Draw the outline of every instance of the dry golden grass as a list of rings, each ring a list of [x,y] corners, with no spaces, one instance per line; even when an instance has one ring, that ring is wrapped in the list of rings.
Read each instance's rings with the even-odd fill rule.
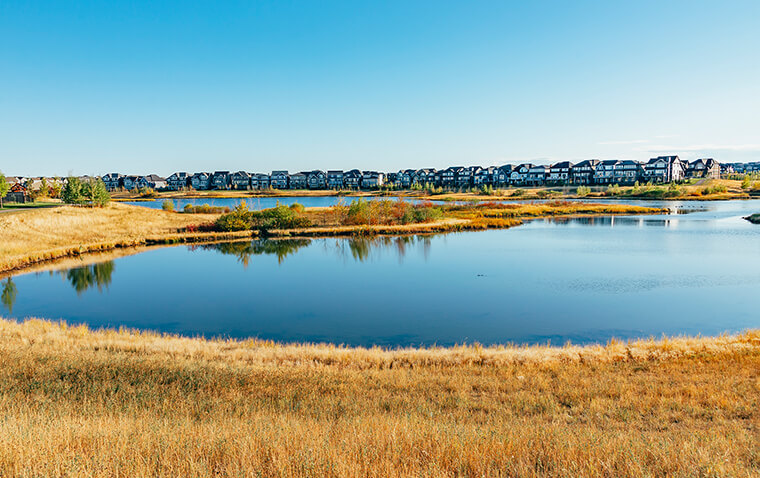
[[[218,234],[186,234],[179,232],[190,225],[212,222],[219,216],[198,214],[186,215],[120,204],[112,204],[104,208],[89,208],[69,206],[46,209],[32,210],[11,214],[0,214],[0,271],[5,271],[41,261],[73,254],[142,244],[157,240],[181,240],[195,237],[201,239]]]
[[[21,323],[0,321],[0,476],[609,476],[759,476],[760,465],[760,331],[714,338],[681,338],[586,347],[463,347],[395,350],[344,348],[326,345],[278,345],[263,341],[201,340],[123,331],[99,331],[36,320]]]

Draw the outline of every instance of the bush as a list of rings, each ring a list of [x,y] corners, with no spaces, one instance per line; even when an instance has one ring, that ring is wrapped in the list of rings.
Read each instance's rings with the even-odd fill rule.
[[[248,209],[246,203],[242,202],[232,211],[219,217],[215,223],[218,230],[223,231],[235,231],[248,230],[252,228],[252,213]]]
[[[591,191],[590,187],[586,186],[579,186],[576,191],[576,194],[581,197],[584,197],[589,195]]]
[[[173,212],[175,211],[175,207],[174,202],[169,200],[165,200],[162,204],[162,208],[164,211]]]

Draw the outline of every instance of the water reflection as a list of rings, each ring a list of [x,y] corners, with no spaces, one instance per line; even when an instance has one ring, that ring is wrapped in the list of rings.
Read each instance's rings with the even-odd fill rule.
[[[102,293],[103,287],[107,288],[111,284],[114,265],[114,261],[107,261],[101,263],[70,269],[62,273],[79,295],[91,288],[97,287],[98,291]]]
[[[8,309],[9,313],[12,313],[14,304],[16,300],[17,294],[17,287],[10,276],[3,284],[3,290],[0,299],[5,307]]]
[[[394,237],[388,236],[359,236],[340,241],[336,241],[335,246],[339,253],[346,258],[349,254],[356,262],[364,262],[369,259],[373,251],[395,251],[398,257],[400,263],[402,263],[404,258],[411,247],[415,246],[419,246],[422,254],[425,259],[429,257],[431,245],[431,235],[411,235]]]
[[[651,226],[668,228],[679,226],[679,219],[660,216],[640,216],[636,217],[620,216],[599,216],[597,217],[557,217],[534,220],[557,225],[571,226],[572,225],[612,227],[619,226],[632,226],[636,227]]]
[[[311,240],[307,239],[297,239],[265,240],[208,244],[190,246],[190,250],[213,250],[226,255],[233,255],[246,267],[249,265],[251,256],[258,255],[276,255],[278,259],[278,263],[282,263],[287,256],[293,254],[300,249],[311,244]]]

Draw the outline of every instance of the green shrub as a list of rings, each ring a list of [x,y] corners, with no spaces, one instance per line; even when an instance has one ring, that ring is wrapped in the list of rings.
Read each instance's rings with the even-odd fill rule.
[[[173,212],[175,211],[175,206],[173,201],[169,200],[165,200],[162,204],[162,208],[164,211]]]
[[[248,210],[247,205],[243,201],[232,211],[219,217],[215,224],[217,229],[221,231],[235,231],[248,230],[252,228],[252,212]]]
[[[590,187],[586,186],[579,186],[576,191],[576,194],[581,197],[584,197],[589,195],[591,191]]]

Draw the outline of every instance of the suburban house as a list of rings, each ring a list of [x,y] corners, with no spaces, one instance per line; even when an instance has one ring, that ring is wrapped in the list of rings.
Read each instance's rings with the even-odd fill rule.
[[[328,170],[327,175],[327,187],[331,189],[339,189],[343,188],[344,181],[343,176],[343,170]]]
[[[251,175],[244,171],[237,171],[231,175],[230,179],[231,187],[237,190],[246,190],[250,188],[251,179]]]
[[[496,170],[493,180],[493,184],[499,186],[507,186],[510,181],[510,177],[513,169],[512,165],[503,165]]]
[[[529,174],[534,165],[530,163],[525,163],[519,165],[512,170],[510,178],[510,184],[519,185],[523,185],[527,184]]]
[[[416,171],[412,177],[411,185],[416,183],[420,185],[431,184],[436,184],[436,176],[438,172],[433,168],[423,168]]]
[[[290,176],[287,170],[276,170],[271,172],[270,179],[270,187],[277,189],[287,189],[289,185],[289,180]]]
[[[453,187],[457,185],[457,179],[461,171],[462,171],[466,168],[459,166],[454,167],[450,167],[442,171],[440,177],[440,185],[446,187]]]
[[[211,176],[210,187],[213,189],[229,189],[231,184],[231,176],[229,171],[215,171]]]
[[[613,182],[616,184],[634,184],[642,174],[643,170],[638,162],[630,160],[621,160],[616,163],[613,168]]]
[[[594,183],[602,185],[607,184],[614,184],[614,174],[616,165],[619,163],[619,160],[602,160],[597,166],[594,175]]]
[[[154,174],[139,176],[135,182],[135,186],[140,189],[146,188],[157,189],[166,189],[167,187],[166,179]]]
[[[186,172],[175,172],[167,178],[167,187],[172,190],[181,190],[187,187],[190,182],[190,175]]]
[[[594,181],[594,174],[600,161],[596,159],[585,160],[572,166],[572,180],[574,184],[583,185],[592,184]]]
[[[116,190],[122,187],[122,183],[124,176],[118,173],[110,173],[105,175],[101,178],[105,185],[107,190],[112,191]]]
[[[687,164],[685,176],[688,178],[702,178],[719,179],[721,172],[720,166],[713,158],[707,158],[703,159],[698,159]]]
[[[268,189],[270,186],[270,176],[266,174],[260,173],[255,173],[251,175],[250,182],[251,188],[259,190]]]
[[[413,169],[406,169],[397,173],[397,181],[400,187],[409,188],[413,184],[413,180],[417,172]]]
[[[327,184],[327,176],[325,172],[320,170],[314,170],[307,173],[307,185],[309,189],[325,189]]]
[[[28,192],[27,187],[20,182],[16,182],[10,187],[9,191],[3,199],[3,202],[7,202],[24,203],[31,201],[31,198]]]
[[[478,166],[472,166],[470,167],[463,168],[457,172],[456,179],[456,186],[459,188],[465,188],[473,185],[474,177],[482,168]]]
[[[130,190],[134,189],[138,186],[136,185],[138,177],[133,175],[129,175],[124,177],[122,182],[123,186],[126,190]]]
[[[544,185],[546,180],[547,175],[549,170],[549,166],[543,165],[533,165],[529,170],[527,180],[527,185],[537,186]]]
[[[378,188],[384,184],[384,173],[375,171],[364,171],[362,173],[361,184],[360,182],[362,188],[371,189]]]
[[[476,186],[491,185],[493,184],[497,169],[495,166],[490,166],[485,168],[478,168],[473,177],[473,184]]]
[[[362,173],[356,169],[355,169],[345,172],[343,176],[344,180],[344,187],[351,189],[359,189],[362,177]]]
[[[306,189],[307,185],[307,172],[297,172],[299,173],[294,173],[290,175],[289,182],[289,189]]]
[[[190,184],[193,189],[200,190],[204,190],[209,189],[210,185],[210,174],[206,172],[200,172],[192,175],[190,179]]]
[[[685,169],[683,163],[678,156],[661,156],[659,157],[650,159],[644,166],[644,180],[651,181],[657,183],[667,183],[673,181],[683,180],[685,175]]]
[[[546,180],[548,184],[562,185],[566,184],[572,180],[572,176],[571,172],[574,164],[568,161],[563,161],[550,166]]]

